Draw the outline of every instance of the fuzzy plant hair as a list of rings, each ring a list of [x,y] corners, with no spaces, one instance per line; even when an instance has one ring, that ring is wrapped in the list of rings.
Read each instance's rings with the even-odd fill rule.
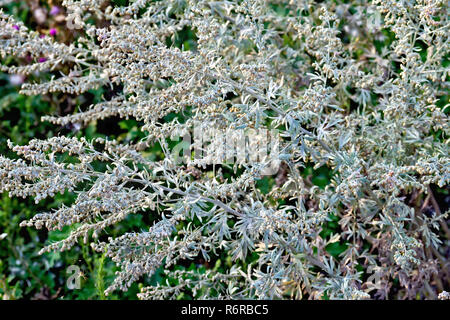
[[[50,114],[42,119],[60,127],[71,125],[82,127],[109,118],[135,119],[145,138],[120,140],[109,138],[84,139],[62,134],[45,140],[33,139],[26,145],[8,144],[18,157],[0,156],[0,191],[7,191],[11,197],[33,197],[36,202],[69,191],[76,199],[48,212],[39,212],[21,226],[59,230],[69,225],[73,229],[68,237],[45,247],[41,252],[69,250],[82,240],[116,263],[120,271],[104,293],[123,290],[163,269],[163,274],[178,281],[144,286],[137,296],[142,299],[172,299],[187,291],[193,298],[222,299],[328,298],[333,299],[435,299],[450,287],[448,210],[436,200],[436,189],[446,189],[450,178],[448,148],[448,75],[449,40],[448,3],[443,0],[352,0],[348,1],[274,0],[205,1],[201,0],[129,1],[123,7],[104,0],[63,0],[67,23],[78,35],[69,43],[42,36],[0,10],[0,70],[31,77],[21,88],[21,93],[30,96],[63,93],[80,96],[93,89],[110,88],[114,93],[89,106],[65,115]],[[247,130],[275,130],[278,134],[277,170],[267,175],[268,160],[221,162],[217,151],[198,158],[198,146],[191,144],[182,162],[170,141],[192,132],[192,128],[239,132]],[[110,238],[107,228],[135,214],[153,217],[148,228]],[[175,268],[178,264],[192,260],[216,261],[220,256],[230,256],[233,262],[226,268],[209,267],[204,271]],[[306,170],[324,168],[330,173],[329,184],[317,185]],[[190,45],[175,45],[186,29],[194,35]],[[163,152],[156,158],[151,151],[157,145]],[[268,190],[261,190],[259,181],[267,179]],[[262,144],[265,140],[255,137],[249,144]],[[344,248],[337,255],[329,249],[337,246]],[[325,232],[330,224],[338,225],[334,232]],[[16,62],[27,57],[28,64]]]

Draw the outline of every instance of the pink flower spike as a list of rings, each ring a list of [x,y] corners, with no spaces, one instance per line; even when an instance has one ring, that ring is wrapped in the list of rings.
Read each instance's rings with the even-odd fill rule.
[[[57,6],[52,6],[52,7],[49,13],[50,13],[50,15],[54,16],[59,14],[61,11],[59,7]]]
[[[42,57],[37,60],[39,61],[37,62],[42,63],[47,61],[47,58],[43,57]]]
[[[17,25],[13,25],[12,27],[17,30],[20,30],[20,27]]]
[[[49,31],[49,33],[51,36],[55,36],[57,33],[57,29],[53,28],[52,27]]]

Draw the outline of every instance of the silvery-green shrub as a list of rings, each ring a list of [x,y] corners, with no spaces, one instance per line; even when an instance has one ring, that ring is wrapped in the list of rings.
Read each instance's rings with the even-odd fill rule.
[[[47,246],[43,251],[68,250],[79,241],[90,242],[94,249],[104,253],[121,268],[106,293],[128,289],[130,285],[162,269],[166,277],[178,280],[142,288],[139,298],[174,298],[187,291],[195,298],[308,298],[312,299],[435,298],[449,286],[447,209],[440,207],[432,190],[447,187],[450,176],[448,150],[448,66],[449,44],[448,2],[441,0],[395,1],[297,1],[279,0],[205,1],[201,0],[131,1],[125,6],[114,6],[104,0],[64,0],[67,27],[80,34],[74,43],[63,43],[34,31],[0,11],[0,57],[31,58],[32,64],[3,64],[1,70],[20,75],[50,74],[50,81],[23,83],[21,94],[42,95],[57,92],[79,95],[101,87],[122,88],[115,95],[65,116],[48,115],[42,119],[58,126],[73,125],[82,126],[111,117],[137,120],[144,140],[87,139],[59,136],[44,140],[33,139],[28,145],[8,145],[20,158],[0,157],[0,189],[15,197],[32,197],[37,201],[68,191],[76,194],[76,200],[52,211],[38,213],[22,226],[59,230],[68,225],[74,229],[67,238]],[[273,159],[261,157],[254,161],[224,161],[219,151],[200,158],[195,141],[189,145],[181,164],[169,141],[209,127],[221,132],[255,129],[279,133],[279,151],[269,190],[262,192],[258,185]],[[106,228],[136,214],[151,215],[156,222],[147,229],[108,238]],[[229,255],[234,263],[226,268],[207,267],[206,271],[177,269],[176,265],[191,260],[216,261],[220,255]],[[326,186],[316,186],[305,173],[305,167],[328,168],[332,178]],[[194,42],[179,47],[174,45],[186,29],[195,34]],[[213,140],[213,149],[227,148],[227,140]],[[156,159],[149,150],[157,144],[164,154]],[[264,147],[265,140],[257,136],[248,143]],[[339,228],[329,234],[323,231],[336,220]],[[337,245],[344,248],[337,256],[328,249]]]

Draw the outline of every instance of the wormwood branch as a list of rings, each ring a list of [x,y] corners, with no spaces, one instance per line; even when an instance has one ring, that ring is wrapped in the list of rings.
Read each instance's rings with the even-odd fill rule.
[[[142,179],[130,178],[126,178],[126,181],[140,184],[146,186],[150,187],[153,189],[157,189],[176,194],[183,196],[192,200],[202,200],[216,205],[220,207],[226,211],[234,215],[238,216],[242,216],[241,213],[233,209],[219,200],[213,199],[200,195],[192,194],[179,190],[171,188],[161,185],[157,183],[150,182]],[[79,175],[89,179],[91,177],[101,178],[103,174],[99,172],[89,171],[81,171],[65,169],[60,169],[60,172],[69,175]],[[42,171],[52,172],[50,168],[40,168],[41,172]]]
[[[279,107],[269,99],[263,97],[252,89],[247,87],[243,87],[236,82],[232,80],[226,80],[226,82],[232,85],[236,89],[242,92],[248,93],[262,103],[268,106],[279,115],[283,117],[287,117],[287,113],[279,108]],[[302,134],[306,135],[313,138],[319,142],[319,143],[325,150],[331,154],[333,154],[333,150],[322,140],[309,131],[301,127],[297,128],[300,130]]]
[[[427,191],[432,204],[435,211],[438,216],[440,216],[443,214],[442,213],[437,202],[435,198],[432,190],[430,186],[428,184],[427,189]],[[445,233],[447,239],[450,239],[450,231],[445,221],[441,220],[440,219],[440,224],[442,228]]]
[[[147,181],[139,179],[128,179],[129,183],[130,182],[138,183],[142,185],[148,186],[154,189],[159,189],[168,192],[184,196],[193,200],[202,200],[216,205],[228,212],[234,215],[238,216],[242,216],[241,213],[233,209],[219,200],[213,199],[206,197],[200,195],[192,194],[179,190],[163,186],[159,184],[155,183],[151,183]]]

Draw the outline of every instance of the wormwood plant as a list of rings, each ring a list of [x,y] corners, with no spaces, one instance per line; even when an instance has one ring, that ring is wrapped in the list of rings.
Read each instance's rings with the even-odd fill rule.
[[[121,269],[104,293],[126,289],[161,269],[169,281],[142,288],[139,299],[177,298],[183,292],[195,298],[307,298],[312,299],[433,298],[449,287],[447,208],[440,208],[435,195],[437,188],[446,188],[450,179],[448,149],[448,76],[449,30],[447,1],[435,0],[403,1],[281,1],[245,0],[241,1],[135,0],[118,7],[105,0],[64,0],[68,24],[80,34],[75,42],[63,43],[38,34],[10,16],[0,12],[0,57],[28,58],[32,63],[25,65],[12,62],[1,66],[5,72],[24,75],[47,73],[51,80],[22,84],[21,93],[33,96],[59,92],[80,95],[97,88],[111,88],[113,93],[98,103],[64,116],[49,115],[41,119],[60,126],[71,125],[83,126],[108,118],[136,119],[145,138],[120,141],[100,138],[91,140],[60,135],[46,140],[32,140],[28,145],[8,145],[18,156],[17,160],[0,156],[0,190],[17,197],[34,197],[36,202],[66,191],[76,194],[76,200],[50,212],[38,213],[21,226],[58,230],[69,226],[72,231],[66,239],[50,244],[42,251],[67,250],[82,240],[114,261]],[[269,161],[223,163],[196,156],[194,144],[182,165],[171,141],[194,128],[215,128],[223,130],[277,129],[280,134],[279,169],[271,179],[262,175]],[[146,229],[108,238],[108,227],[138,213],[156,221]],[[190,261],[214,262],[229,255],[233,262],[229,267],[186,270],[176,266]],[[310,167],[328,169],[332,178],[327,186],[316,186],[304,172]],[[178,45],[187,31],[195,35],[193,42]],[[157,145],[162,151],[160,158],[149,152]],[[262,191],[257,182],[268,180],[268,190]],[[338,221],[337,229],[327,228]]]

